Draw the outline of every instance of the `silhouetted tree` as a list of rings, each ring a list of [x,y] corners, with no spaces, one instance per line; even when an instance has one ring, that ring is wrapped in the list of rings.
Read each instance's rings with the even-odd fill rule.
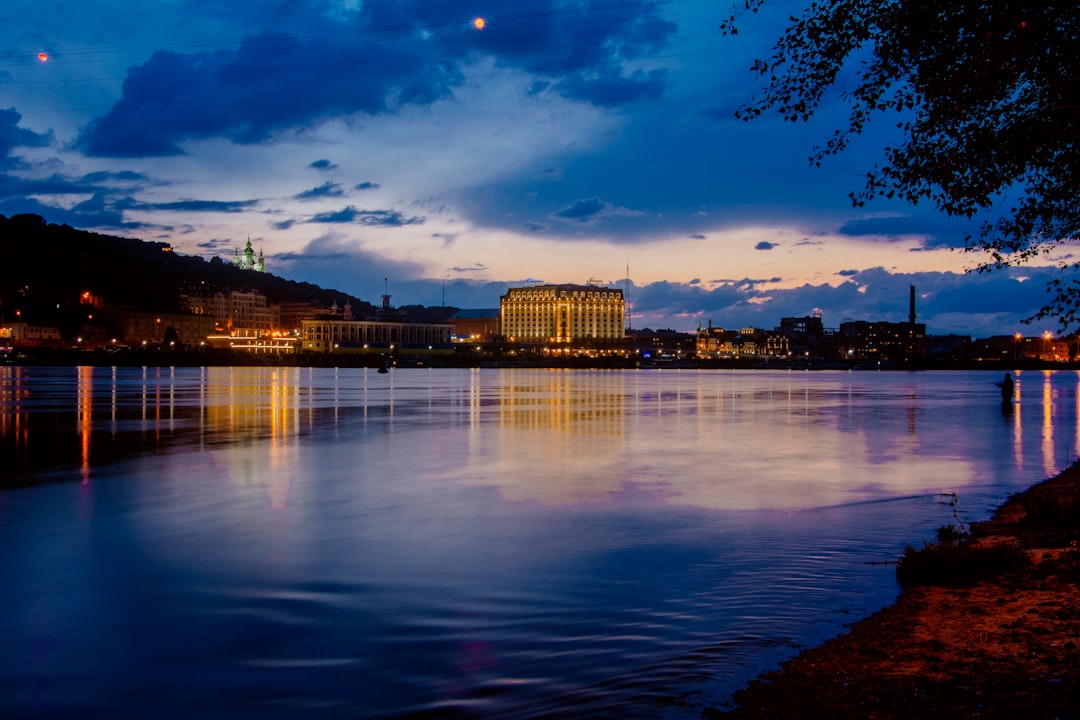
[[[977,270],[986,271],[1028,262],[1080,237],[1080,146],[1080,3],[1049,0],[816,0],[799,19],[795,16],[767,59],[756,60],[751,69],[768,83],[763,94],[740,109],[736,116],[750,120],[772,109],[790,121],[806,121],[816,112],[826,91],[836,85],[843,68],[855,69],[854,85],[839,94],[851,109],[847,121],[810,158],[815,163],[842,151],[876,114],[899,128],[901,141],[885,148],[885,161],[869,170],[864,188],[850,194],[856,207],[876,197],[900,197],[914,204],[927,199],[950,216],[972,218],[987,210],[1002,211],[966,239],[967,249],[989,253]],[[1057,317],[1064,329],[1080,325],[1080,280],[1059,277],[1050,283],[1051,301],[1032,318]],[[737,34],[741,10],[721,24],[726,33]],[[1063,270],[1077,270],[1080,260],[1069,256],[1057,262]],[[756,13],[766,0],[746,0],[738,6]]]

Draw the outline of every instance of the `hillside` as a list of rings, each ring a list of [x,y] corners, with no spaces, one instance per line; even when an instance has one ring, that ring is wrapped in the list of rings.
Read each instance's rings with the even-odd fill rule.
[[[362,316],[374,309],[370,303],[337,291],[310,284],[287,280],[273,275],[242,270],[216,258],[210,261],[174,253],[168,244],[117,237],[78,230],[66,225],[48,224],[38,215],[0,216],[0,253],[3,258],[3,269],[0,273],[0,321],[13,322],[16,311],[20,320],[33,324],[56,326],[70,332],[86,318],[78,300],[86,291],[110,306],[154,312],[178,312],[178,293],[185,287],[248,289],[260,291],[273,303],[316,301],[324,305],[351,303],[355,313]]]

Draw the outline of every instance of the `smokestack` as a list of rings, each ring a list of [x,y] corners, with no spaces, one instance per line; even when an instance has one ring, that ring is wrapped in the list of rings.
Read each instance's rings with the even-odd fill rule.
[[[916,323],[915,294],[915,286],[911,284],[910,289],[910,298],[909,305],[910,303],[909,321],[912,326]]]

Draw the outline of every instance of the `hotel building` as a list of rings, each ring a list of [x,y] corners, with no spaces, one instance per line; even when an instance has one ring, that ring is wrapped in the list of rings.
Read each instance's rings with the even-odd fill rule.
[[[561,284],[557,285],[537,285],[510,289],[500,300],[502,334],[511,342],[569,343],[574,342],[615,343],[625,338],[625,304],[622,290],[590,285]]]

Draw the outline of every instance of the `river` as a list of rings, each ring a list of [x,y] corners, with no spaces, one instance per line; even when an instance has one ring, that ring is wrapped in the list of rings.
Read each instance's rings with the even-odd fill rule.
[[[994,372],[788,372],[689,370],[394,369],[218,368],[0,367],[0,717],[47,715],[178,718],[699,718],[703,707],[722,706],[752,677],[894,600],[898,591],[892,564],[905,547],[932,538],[936,527],[981,519],[1005,497],[1070,465],[1080,441],[1076,371],[1017,373],[1016,404],[1002,408]]]

